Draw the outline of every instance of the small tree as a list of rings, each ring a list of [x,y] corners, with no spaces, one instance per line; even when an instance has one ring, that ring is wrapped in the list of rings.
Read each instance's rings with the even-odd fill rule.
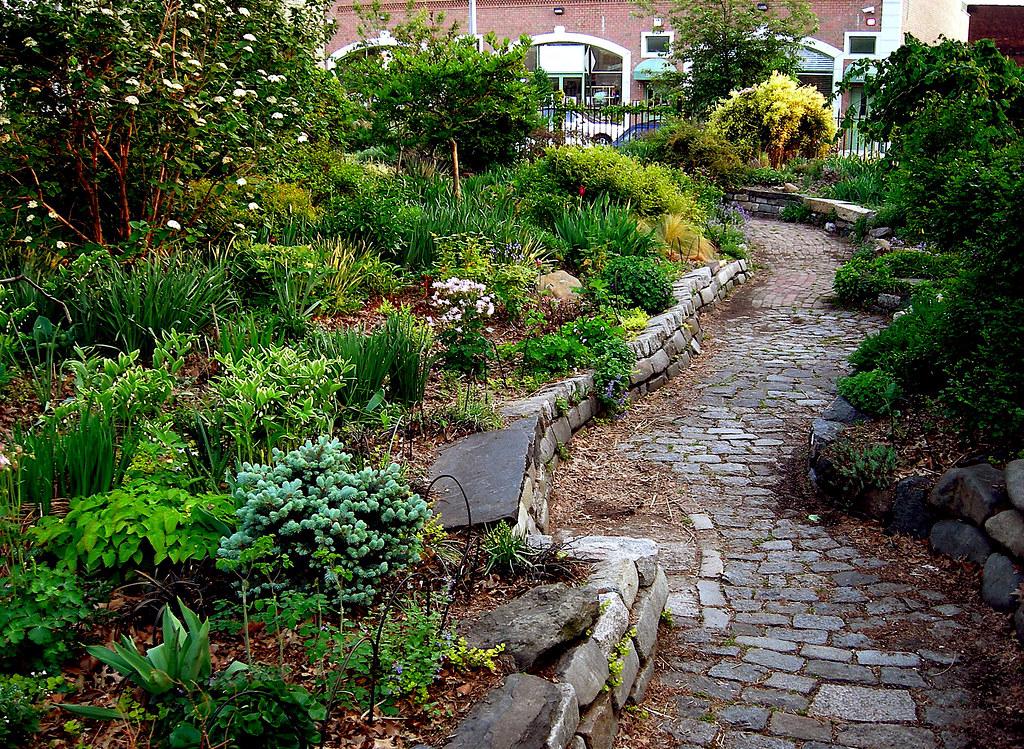
[[[450,152],[456,194],[460,194],[460,162],[476,168],[514,160],[530,132],[538,127],[542,93],[524,63],[530,42],[525,38],[515,43],[489,35],[485,41],[491,50],[480,50],[476,39],[459,35],[456,30],[415,24],[394,32],[400,43],[377,55],[369,55],[338,67],[338,73],[350,90],[365,99],[372,113],[373,127],[382,139],[396,143],[399,147]]]
[[[671,0],[667,14],[663,8],[656,15],[666,15],[676,35],[671,55],[685,66],[683,72],[668,74],[661,79],[662,88],[681,96],[683,109],[688,116],[701,118],[733,90],[749,87],[767,79],[772,72],[796,73],[802,38],[817,31],[817,19],[806,0],[775,0],[766,11],[758,10],[753,0]],[[656,8],[651,0],[636,0],[647,10],[654,13]]]
[[[270,152],[310,137],[302,135],[325,75],[318,65],[319,50],[326,38],[325,3],[319,0],[298,4],[277,0],[98,0],[89,3],[6,0],[0,19],[0,231],[31,246],[47,236],[58,241],[105,245],[130,240],[149,247],[197,222],[211,199]],[[209,191],[197,199],[187,196],[190,184],[201,178]]]

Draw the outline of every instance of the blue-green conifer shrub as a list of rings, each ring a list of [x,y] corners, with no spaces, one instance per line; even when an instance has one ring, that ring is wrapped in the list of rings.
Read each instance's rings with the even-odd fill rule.
[[[382,470],[367,468],[356,470],[339,440],[324,436],[287,453],[274,449],[272,465],[243,464],[233,491],[239,504],[239,531],[221,541],[219,555],[235,560],[259,538],[269,536],[274,540],[273,554],[281,559],[284,579],[260,585],[257,594],[290,584],[307,588],[324,581],[333,589],[333,579],[342,579],[344,603],[356,605],[370,604],[382,579],[419,559],[420,532],[430,513],[426,502],[403,481],[397,464]]]

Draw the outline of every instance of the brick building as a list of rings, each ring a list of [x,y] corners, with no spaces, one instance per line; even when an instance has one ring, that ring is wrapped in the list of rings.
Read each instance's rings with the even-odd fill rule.
[[[974,5],[969,5],[968,12],[970,17],[968,38],[972,42],[982,39],[992,39],[1001,52],[1015,61],[1020,65],[1024,65],[1024,6]]]
[[[649,80],[671,64],[666,58],[674,33],[662,18],[639,9],[634,3],[622,0],[476,0],[476,33],[494,32],[499,38],[517,38],[526,33],[533,41],[527,64],[545,69],[554,86],[569,98],[588,104],[630,102],[644,99],[649,93]],[[899,45],[907,32],[930,42],[942,34],[950,38],[967,39],[967,15],[960,0],[810,0],[819,20],[820,31],[805,40],[800,78],[829,93],[841,79],[846,66],[857,60],[884,57]],[[359,20],[349,0],[339,0],[332,10],[338,27],[327,51],[334,57],[396,43],[384,29],[362,41],[357,31]],[[447,20],[471,30],[469,0],[418,0],[417,8],[444,13]],[[399,20],[405,14],[405,2],[385,1],[382,10]],[[846,103],[859,107],[863,102],[855,95]]]

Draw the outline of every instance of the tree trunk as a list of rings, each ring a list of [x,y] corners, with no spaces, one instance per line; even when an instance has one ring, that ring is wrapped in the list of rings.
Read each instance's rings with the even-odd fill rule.
[[[455,139],[451,139],[452,162],[454,191],[456,200],[461,200],[462,193],[461,188],[461,181],[458,154],[458,147]]]

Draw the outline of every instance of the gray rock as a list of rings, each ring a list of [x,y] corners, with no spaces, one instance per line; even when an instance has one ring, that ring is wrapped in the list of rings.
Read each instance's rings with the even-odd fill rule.
[[[944,473],[929,495],[929,504],[968,519],[979,525],[983,523],[996,512],[999,507],[1007,501],[1006,483],[1003,472],[988,464],[981,464],[962,468],[954,468]]]
[[[575,692],[568,684],[557,685],[560,692],[561,698],[555,709],[549,734],[546,745],[546,749],[566,749],[572,742],[580,720],[579,706]]]
[[[1024,517],[1017,509],[1010,509],[996,514],[985,522],[985,529],[989,536],[1000,544],[1018,558],[1024,558]]]
[[[775,712],[771,718],[770,729],[772,733],[802,740],[816,740],[826,742],[830,742],[832,734],[831,726],[828,722],[782,712]]]
[[[588,579],[587,586],[595,589],[598,593],[617,592],[622,599],[627,608],[632,606],[639,589],[639,580],[635,563],[627,557],[615,557],[599,564]]]
[[[867,416],[858,410],[844,397],[838,396],[832,402],[826,410],[822,413],[821,418],[825,420],[848,425],[868,420]]]
[[[619,683],[612,690],[613,704],[616,710],[620,710],[625,704],[640,670],[640,660],[634,644],[631,640],[627,645],[627,649],[622,658],[622,669],[618,679]]]
[[[720,722],[726,723],[734,727],[742,729],[763,730],[767,724],[771,712],[766,708],[738,704],[725,707],[716,712],[716,716]]]
[[[905,690],[868,688],[864,687],[834,684],[822,684],[811,706],[811,713],[818,716],[837,718],[845,721],[874,723],[888,721],[916,721],[916,709],[915,704],[909,692]]]
[[[587,749],[612,749],[618,726],[618,720],[612,702],[611,694],[607,692],[598,697],[595,701],[585,712],[581,719],[577,731],[584,739]]]
[[[999,610],[1010,611],[1015,609],[1020,602],[1017,592],[1024,580],[1024,575],[1018,570],[1010,559],[1000,553],[992,553],[984,564],[982,593],[983,599],[991,606]]]
[[[886,293],[881,293],[876,299],[876,306],[882,310],[888,312],[895,312],[902,306],[903,300],[899,295]]]
[[[630,612],[624,605],[617,593],[600,594],[600,612],[597,620],[592,629],[591,639],[597,643],[606,659],[610,658],[615,646],[619,643],[629,627]]]
[[[826,448],[836,440],[845,427],[842,423],[826,420],[822,418],[813,420],[810,435],[810,458],[812,465],[816,463],[822,452]]]
[[[453,476],[461,484],[469,503],[471,519],[458,486],[450,479],[440,478],[431,493],[435,508],[445,528],[464,527],[472,520],[473,524],[492,523],[504,520],[517,523],[520,512],[520,502],[530,451],[536,436],[538,421],[536,417],[522,419],[503,429],[471,435],[454,443],[443,450],[431,469],[431,480],[441,476]]]
[[[870,229],[868,233],[871,238],[883,239],[892,235],[892,228],[883,226]]]
[[[840,729],[838,736],[837,744],[858,749],[935,749],[935,736],[928,729],[906,726],[881,724],[877,725],[865,725],[848,726]]]
[[[445,749],[564,749],[566,744],[556,746],[549,743],[553,727],[562,716],[566,700],[565,692],[558,686],[538,677],[525,674],[514,674],[507,677],[501,685],[490,692],[458,725]]]
[[[930,542],[933,549],[938,553],[957,559],[966,559],[979,565],[983,565],[991,552],[991,545],[984,533],[977,528],[957,520],[945,520],[937,523],[933,526],[930,535]]]
[[[635,705],[643,701],[647,689],[655,673],[655,660],[652,656],[642,666],[636,678],[629,695],[628,702]]]
[[[655,646],[661,615],[665,608],[668,596],[668,580],[663,570],[658,567],[654,583],[639,594],[634,610],[636,634],[634,638],[638,650],[644,658],[648,658]]]
[[[895,490],[891,516],[887,526],[887,532],[921,538],[927,538],[934,518],[927,502],[927,498],[932,482],[927,476],[913,476],[904,479],[897,483]]]
[[[571,685],[574,689],[580,706],[585,707],[595,699],[608,679],[609,673],[608,659],[594,640],[588,640],[566,652],[558,663],[555,678],[559,681]]]
[[[1010,502],[1019,510],[1024,511],[1024,459],[1019,459],[1010,462],[1006,466],[1005,473],[1006,487]]]
[[[506,653],[512,656],[520,670],[529,670],[546,654],[576,639],[593,624],[598,614],[599,600],[596,592],[587,588],[572,588],[560,583],[533,588],[517,598],[480,617],[467,632],[466,638],[470,646],[478,648],[492,648],[504,643]]]
[[[641,588],[653,584],[659,555],[658,544],[651,539],[613,536],[586,536],[567,540],[566,550],[583,559],[599,562],[617,558],[628,558],[636,564]]]

